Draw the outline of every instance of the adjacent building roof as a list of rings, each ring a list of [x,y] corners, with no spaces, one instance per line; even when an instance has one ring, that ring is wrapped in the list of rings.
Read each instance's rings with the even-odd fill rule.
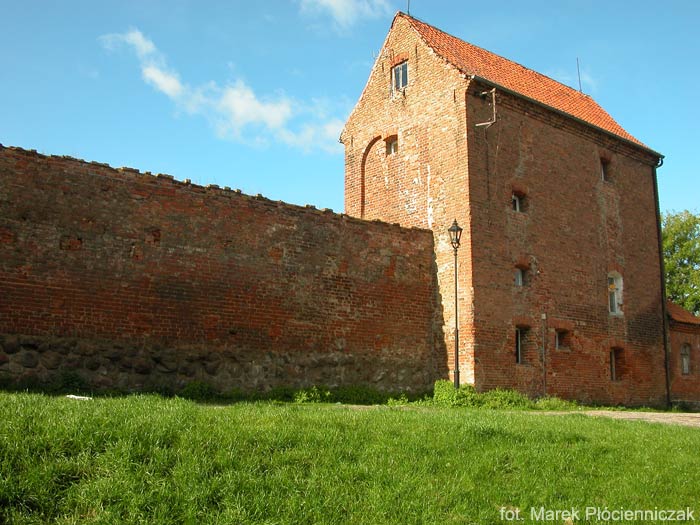
[[[695,316],[695,315],[667,299],[667,312],[669,317],[674,321],[687,324],[700,325],[700,317]]]
[[[418,33],[426,44],[438,55],[465,74],[478,77],[574,117],[603,130],[648,149],[645,145],[623,129],[616,121],[589,96],[561,83],[512,61],[461,40],[404,13],[398,12],[395,18],[405,18]]]

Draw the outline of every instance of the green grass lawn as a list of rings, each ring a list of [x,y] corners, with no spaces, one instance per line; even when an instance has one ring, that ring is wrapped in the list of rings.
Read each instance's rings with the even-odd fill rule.
[[[615,509],[693,508],[700,512],[700,429],[591,418],[582,415],[548,416],[518,412],[420,407],[360,407],[259,403],[243,403],[219,408],[183,400],[146,396],[80,401],[37,395],[0,393],[0,523],[223,523],[320,523],[324,524],[423,523],[500,523],[500,507],[519,508],[528,524],[530,507],[554,509],[597,507]]]

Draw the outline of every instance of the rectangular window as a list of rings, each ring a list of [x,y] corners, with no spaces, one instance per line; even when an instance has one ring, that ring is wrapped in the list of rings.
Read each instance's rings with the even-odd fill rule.
[[[685,375],[689,375],[690,373],[690,363],[689,356],[685,355],[684,357],[683,355],[682,366],[682,374]]]
[[[521,288],[524,284],[524,271],[520,268],[516,268],[515,271],[515,285]]]
[[[610,182],[609,164],[609,161],[606,160],[601,158],[600,161],[601,176],[601,180]]]
[[[526,212],[528,206],[527,199],[525,194],[519,191],[513,191],[511,195],[511,206],[513,211],[518,212]]]
[[[407,60],[397,65],[392,68],[393,84],[394,91],[397,92],[403,90],[407,85],[408,81],[408,77]]]
[[[614,277],[608,277],[608,308],[611,314],[615,314],[618,313],[617,300],[617,284]]]
[[[681,350],[681,371],[683,375],[689,375],[691,371],[690,360],[690,344],[684,344]]]
[[[557,350],[564,349],[568,349],[569,345],[569,332],[565,330],[555,330],[555,349]]]
[[[395,136],[388,138],[386,142],[386,154],[388,155],[392,155],[397,153],[398,151],[398,140],[396,136]]]

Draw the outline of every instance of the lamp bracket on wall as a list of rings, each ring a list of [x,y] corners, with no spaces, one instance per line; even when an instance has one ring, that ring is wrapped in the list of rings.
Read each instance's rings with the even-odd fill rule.
[[[475,124],[475,127],[484,127],[488,128],[489,127],[496,122],[496,101],[495,97],[496,93],[496,88],[492,88],[491,90],[481,92],[480,95],[483,99],[490,94],[491,95],[492,117],[489,121]]]

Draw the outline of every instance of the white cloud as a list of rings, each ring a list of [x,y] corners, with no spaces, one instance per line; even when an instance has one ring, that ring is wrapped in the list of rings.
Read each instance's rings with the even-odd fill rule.
[[[340,119],[333,119],[325,123],[319,124],[305,124],[299,131],[295,132],[285,129],[279,130],[279,138],[284,142],[292,146],[298,147],[305,151],[309,151],[315,149],[321,149],[330,153],[337,153],[342,152],[342,147],[339,143],[338,140],[344,124]]]
[[[122,45],[130,47],[138,57],[144,81],[171,99],[178,108],[192,115],[200,115],[208,120],[219,137],[255,145],[265,145],[274,140],[305,151],[320,150],[338,154],[342,149],[337,142],[343,123],[337,118],[329,117],[328,103],[313,99],[310,104],[294,101],[282,93],[261,97],[241,79],[222,86],[212,81],[200,86],[193,87],[181,81],[177,72],[168,68],[164,57],[153,43],[136,28],[125,33],[104,35],[99,39],[105,48],[112,50]]]
[[[143,79],[148,83],[174,100],[182,94],[183,88],[176,73],[168,71],[165,67],[165,60],[152,41],[146,37],[137,29],[132,29],[127,32],[103,35],[99,39],[105,48],[113,50],[122,45],[127,45],[135,52],[140,61]]]
[[[318,13],[319,12],[330,14],[337,25],[341,28],[346,29],[352,26],[359,20],[365,18],[377,18],[391,13],[391,8],[387,0],[301,0],[301,6],[302,12]]]
[[[223,89],[217,105],[221,113],[229,117],[229,121],[238,128],[257,123],[265,125],[269,129],[280,129],[285,125],[292,113],[291,103],[285,97],[267,102],[262,102],[251,89],[243,81],[239,80],[233,85]]]
[[[133,29],[125,33],[104,35],[100,37],[100,40],[107,49],[113,49],[121,43],[125,43],[131,46],[137,54],[139,58],[143,60],[152,55],[157,55],[157,50],[152,41],[147,38],[138,30]]]
[[[183,87],[176,74],[164,70],[154,65],[144,65],[142,68],[142,75],[145,81],[153,86],[157,89],[173,99],[177,99],[183,92]]]

